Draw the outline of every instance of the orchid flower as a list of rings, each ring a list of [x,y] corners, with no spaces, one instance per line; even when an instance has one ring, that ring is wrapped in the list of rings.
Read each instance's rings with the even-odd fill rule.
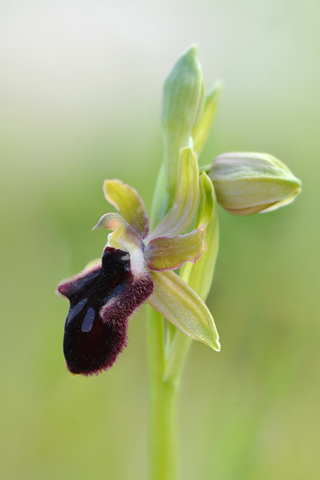
[[[208,345],[215,350],[220,350],[219,338],[212,315],[202,299],[173,270],[179,269],[187,262],[196,262],[207,248],[205,239],[206,225],[202,223],[189,233],[184,233],[192,223],[198,207],[199,197],[199,177],[197,156],[191,148],[187,147],[180,150],[179,174],[172,207],[156,227],[149,234],[149,222],[143,202],[134,188],[117,180],[105,180],[104,191],[106,198],[120,213],[108,213],[101,217],[94,230],[111,230],[101,261],[91,264],[83,272],[59,285],[58,292],[70,300],[70,308],[66,319],[64,337],[64,353],[68,369],[75,374],[92,374],[111,367],[126,344],[127,338],[128,321],[142,304],[146,301],[176,327],[192,338]]]

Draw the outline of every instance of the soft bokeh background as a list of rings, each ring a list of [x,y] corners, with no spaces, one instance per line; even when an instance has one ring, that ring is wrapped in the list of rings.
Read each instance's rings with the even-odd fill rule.
[[[128,347],[112,370],[95,378],[72,378],[65,368],[62,352],[63,325],[69,304],[54,294],[58,281],[79,271],[88,260],[99,256],[107,237],[102,233],[92,233],[91,228],[109,208],[101,192],[104,178],[120,178],[138,189],[150,211],[152,195],[161,156],[160,110],[163,81],[178,56],[191,44],[197,41],[207,87],[220,77],[226,83],[215,124],[200,163],[207,164],[219,153],[235,150],[264,151],[281,158],[303,182],[303,193],[293,205],[270,214],[239,219],[221,211],[221,247],[209,303],[221,335],[222,349],[220,355],[199,344],[194,344],[184,375],[180,404],[182,479],[221,480],[320,479],[319,432],[320,428],[319,343],[319,164],[320,82],[319,43],[320,4],[316,1],[191,0],[121,1],[84,0],[0,1],[1,204],[1,308],[0,477],[7,480],[74,479],[146,480],[146,428],[147,392],[144,309],[131,321]]]

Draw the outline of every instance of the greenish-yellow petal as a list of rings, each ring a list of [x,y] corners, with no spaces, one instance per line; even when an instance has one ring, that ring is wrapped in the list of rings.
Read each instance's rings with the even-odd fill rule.
[[[191,262],[195,263],[200,257],[203,251],[206,250],[205,231],[205,225],[199,225],[199,227],[188,234],[162,237],[158,237],[150,241],[146,249],[145,254],[147,265],[150,269],[160,271],[178,269],[187,262]]]
[[[103,191],[108,202],[112,204],[120,213],[121,215],[143,239],[145,238],[148,232],[148,217],[142,200],[135,189],[119,180],[113,179],[115,180],[106,180],[104,183]]]

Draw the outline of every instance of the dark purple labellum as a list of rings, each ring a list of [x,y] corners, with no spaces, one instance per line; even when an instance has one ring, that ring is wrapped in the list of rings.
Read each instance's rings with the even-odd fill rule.
[[[128,318],[151,294],[153,290],[153,283],[148,272],[136,281],[130,270],[129,253],[106,246],[102,258],[102,265],[77,276],[58,287],[58,292],[68,298],[70,302],[70,307],[65,324],[63,348],[68,369],[73,373],[86,375],[95,373],[111,367],[122,350],[126,346],[127,338]]]

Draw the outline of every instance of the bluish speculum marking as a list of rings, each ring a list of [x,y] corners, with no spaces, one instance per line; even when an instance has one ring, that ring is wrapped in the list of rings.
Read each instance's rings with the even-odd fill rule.
[[[90,307],[87,312],[81,327],[82,332],[90,332],[92,328],[96,313],[94,309]]]
[[[83,299],[79,302],[72,308],[69,309],[69,311],[68,315],[66,319],[66,324],[67,324],[75,317],[79,314],[87,302],[89,300],[86,298],[84,299]]]

